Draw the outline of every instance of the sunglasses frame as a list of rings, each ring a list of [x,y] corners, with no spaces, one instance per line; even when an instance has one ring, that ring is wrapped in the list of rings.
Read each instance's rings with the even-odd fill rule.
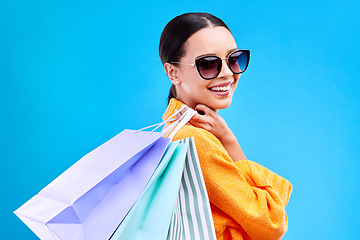
[[[196,67],[197,70],[199,74],[202,78],[206,80],[210,80],[215,78],[220,74],[222,67],[222,62],[223,60],[227,60],[227,64],[229,68],[232,72],[234,74],[240,74],[244,72],[247,68],[249,64],[250,56],[250,50],[239,49],[230,53],[227,58],[221,58],[215,55],[210,55],[199,57],[195,59],[195,63],[191,63],[175,62],[169,62],[173,64],[178,64],[189,65],[195,67]],[[219,64],[218,71],[218,72],[215,76],[207,78],[204,77],[201,73],[199,69],[199,65],[198,62],[202,59],[206,58],[208,57],[214,57],[221,60],[221,64]],[[245,67],[242,71],[238,72],[234,72],[230,66],[229,61],[229,56],[230,58],[232,54],[239,52],[245,52],[248,56],[247,61]]]

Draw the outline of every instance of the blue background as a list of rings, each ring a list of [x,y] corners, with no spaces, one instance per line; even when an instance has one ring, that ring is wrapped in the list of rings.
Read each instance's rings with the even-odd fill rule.
[[[0,239],[36,239],[35,235],[12,213],[14,211],[85,154],[126,128],[137,129],[160,121],[166,106],[167,93],[170,85],[158,57],[158,43],[161,32],[166,23],[177,15],[192,11],[209,12],[223,19],[231,28],[239,48],[251,50],[250,67],[242,76],[231,107],[220,112],[236,135],[247,157],[267,167],[290,180],[294,187],[287,209],[290,229],[283,239],[354,239],[358,237],[359,197],[359,125],[360,115],[359,50],[360,28],[359,1],[261,1],[192,1],[84,1],[12,0],[0,2],[0,141],[1,175]]]

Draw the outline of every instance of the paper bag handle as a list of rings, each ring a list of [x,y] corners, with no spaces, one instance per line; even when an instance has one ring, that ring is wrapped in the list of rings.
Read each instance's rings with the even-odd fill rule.
[[[172,122],[172,123],[161,131],[162,132],[164,137],[167,137],[172,139],[175,135],[192,117],[195,113],[195,111],[184,104],[183,104],[181,108],[177,110],[168,118],[164,121],[150,126],[145,127],[136,131],[135,133],[145,130],[145,129],[154,128],[150,133],[150,134],[160,127],[166,124],[167,123]],[[177,119],[176,120],[178,114],[182,111],[184,110],[185,109],[187,110]]]
[[[181,109],[175,111],[171,116],[164,121],[159,123],[142,128],[136,131],[135,133],[151,128],[155,127],[150,133],[154,132],[155,130],[169,122],[175,121],[176,123],[176,115],[186,108],[188,106],[184,105],[180,108]],[[164,130],[168,128],[169,127],[167,127],[162,131],[161,132],[167,133],[168,131]]]
[[[179,119],[176,120],[163,130],[164,134],[164,136],[168,136],[167,137],[172,139],[176,134],[192,117],[196,112],[192,109],[188,107],[185,105],[183,105],[181,109],[176,114],[180,112],[185,107],[187,107],[187,110],[181,115]]]

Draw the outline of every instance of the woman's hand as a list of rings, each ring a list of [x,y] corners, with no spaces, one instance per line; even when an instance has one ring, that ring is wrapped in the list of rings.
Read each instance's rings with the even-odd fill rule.
[[[196,127],[202,128],[210,132],[222,142],[224,140],[230,136],[228,135],[232,135],[232,133],[230,129],[227,125],[223,118],[218,115],[216,111],[202,104],[198,104],[195,108],[196,113],[195,114],[189,122]]]
[[[240,160],[244,160],[246,158],[235,136],[227,125],[223,118],[218,115],[216,111],[203,104],[199,104],[194,108],[197,112],[192,118],[189,122],[192,125],[204,129],[208,131],[218,138],[234,162]]]

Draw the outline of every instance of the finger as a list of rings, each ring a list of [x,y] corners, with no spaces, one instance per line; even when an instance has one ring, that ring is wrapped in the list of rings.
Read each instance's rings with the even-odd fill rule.
[[[189,123],[196,127],[204,129],[209,131],[211,128],[209,124],[205,122],[202,122],[191,120],[190,119]]]
[[[202,115],[197,112],[196,111],[191,120],[198,122],[207,122],[209,120],[209,116],[207,115]]]
[[[213,124],[211,124],[217,117],[217,112],[207,106],[202,104],[200,104],[196,106],[195,109],[198,112],[202,112],[205,114],[201,114],[199,113],[194,119],[198,120],[197,121],[210,123],[211,126]]]
[[[198,115],[198,118],[193,118],[188,122],[191,124],[196,127],[202,128],[206,130],[211,132],[213,128],[214,125],[213,118],[206,116]]]
[[[203,112],[205,114],[199,114],[202,115],[210,115],[210,116],[214,115],[215,111],[209,107],[203,104],[198,104],[195,108],[195,110],[199,112]]]

